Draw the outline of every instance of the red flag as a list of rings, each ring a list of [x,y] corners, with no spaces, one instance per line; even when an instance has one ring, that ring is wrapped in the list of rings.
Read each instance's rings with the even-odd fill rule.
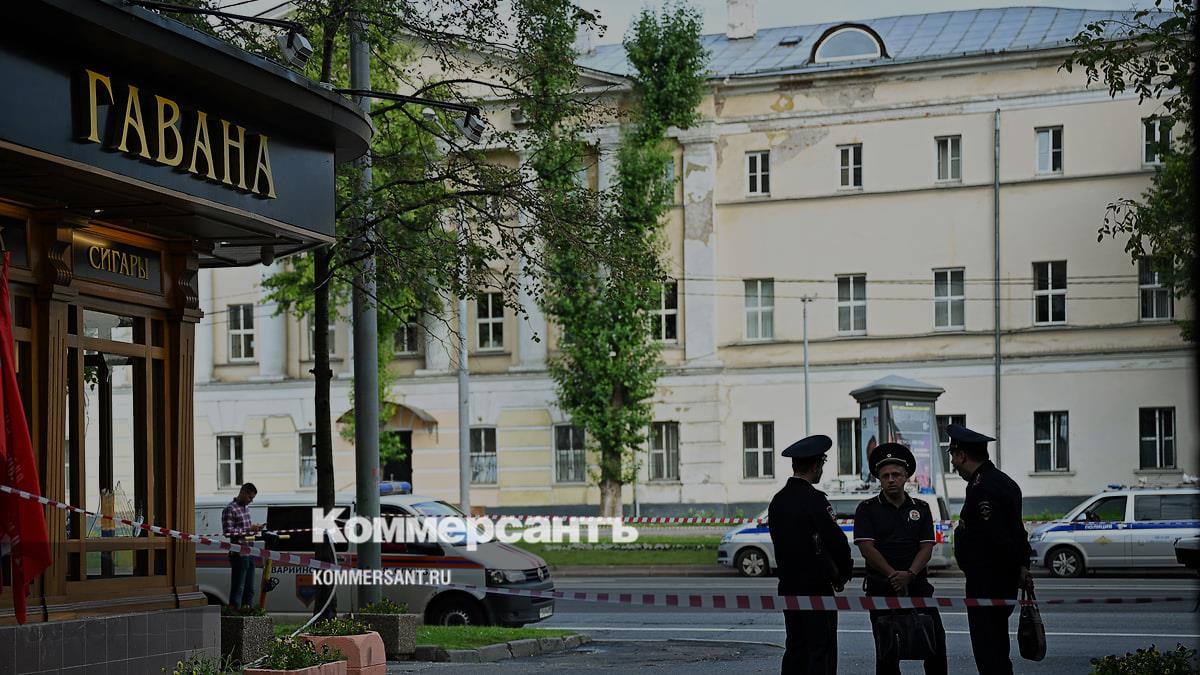
[[[8,279],[11,253],[4,251],[0,279],[0,413],[3,417],[4,428],[0,435],[0,483],[37,495],[41,494],[36,463],[16,377]],[[51,565],[51,555],[43,506],[38,502],[0,491],[0,543],[7,544],[11,558],[13,604],[18,624],[26,621],[26,599],[29,583]]]

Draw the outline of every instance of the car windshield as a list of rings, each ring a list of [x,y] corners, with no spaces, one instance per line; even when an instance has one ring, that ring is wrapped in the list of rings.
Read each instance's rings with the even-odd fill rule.
[[[420,515],[434,517],[466,517],[464,513],[451,504],[440,500],[411,504],[410,507]],[[457,536],[451,535],[447,542],[454,546],[466,546],[466,536],[460,534]],[[481,535],[485,532],[482,526],[476,525],[476,533]]]

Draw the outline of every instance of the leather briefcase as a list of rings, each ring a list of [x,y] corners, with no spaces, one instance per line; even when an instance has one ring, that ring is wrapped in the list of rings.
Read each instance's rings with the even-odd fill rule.
[[[933,656],[936,650],[934,618],[914,610],[899,610],[891,613],[879,615],[875,618],[875,634],[877,651],[881,655],[889,655],[899,660],[924,660]]]
[[[1039,608],[1035,603],[1034,593],[1028,589],[1022,591],[1022,599],[1030,602],[1021,606],[1020,611],[1017,636],[1020,654],[1025,660],[1040,661],[1046,656],[1046,635]]]

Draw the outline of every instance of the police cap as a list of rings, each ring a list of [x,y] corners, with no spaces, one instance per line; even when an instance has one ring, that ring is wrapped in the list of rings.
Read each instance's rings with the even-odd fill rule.
[[[950,451],[987,450],[987,443],[995,440],[994,438],[977,432],[957,424],[949,424],[947,428],[947,433],[950,439],[949,447]]]
[[[877,477],[880,469],[886,464],[895,463],[904,467],[908,475],[912,476],[916,469],[916,461],[909,448],[898,443],[890,442],[879,445],[871,451],[868,458],[871,475]]]
[[[832,446],[832,441],[830,437],[823,435],[814,435],[802,439],[792,444],[782,451],[782,456],[792,458],[809,458],[819,456],[827,452]]]

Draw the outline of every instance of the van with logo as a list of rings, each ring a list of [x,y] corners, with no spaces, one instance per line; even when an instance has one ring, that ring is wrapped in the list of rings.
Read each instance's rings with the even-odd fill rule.
[[[502,542],[480,542],[472,552],[464,543],[382,543],[382,566],[388,570],[428,570],[449,571],[450,583],[552,592],[555,588],[547,565],[542,558]],[[543,620],[554,613],[554,599],[487,594],[477,590],[448,589],[426,584],[400,585],[382,585],[383,597],[408,606],[410,612],[423,614],[426,625],[490,625],[519,626]],[[259,540],[252,545],[310,556],[315,549],[311,533],[315,495],[309,493],[285,495],[259,494],[249,507],[253,523],[264,523],[268,531],[305,530],[272,538],[269,544]],[[266,596],[266,609],[273,614],[312,615],[317,593],[312,568],[272,563],[271,576],[279,582]],[[216,546],[197,545],[197,582],[212,604],[227,604],[231,577],[227,552]],[[432,498],[408,494],[385,494],[380,497],[380,512],[384,517],[466,517],[454,505]],[[221,513],[232,497],[197,497],[195,530],[202,535],[221,533]],[[335,544],[339,563],[347,568],[356,566],[356,544]],[[338,611],[347,611],[357,603],[354,588],[339,586],[336,591]],[[336,504],[345,519],[354,515],[354,495],[337,494]],[[256,566],[255,593],[261,593],[262,559]]]
[[[1082,576],[1086,571],[1104,568],[1179,567],[1175,546],[1178,540],[1200,535],[1200,489],[1193,487],[1138,487],[1110,486],[1107,490],[1085,500],[1060,519],[1037,527],[1028,535],[1032,550],[1031,567],[1046,567],[1053,576],[1070,578]]]
[[[721,540],[718,549],[717,564],[731,566],[743,576],[752,577],[769,576],[776,568],[774,548],[766,523],[741,524],[727,532]],[[909,491],[909,496],[914,499],[920,499],[929,504],[934,520],[936,541],[928,567],[932,569],[944,568],[950,565],[952,553],[951,544],[950,512],[944,498],[940,496]],[[865,569],[865,561],[857,547],[853,545],[853,521],[857,507],[863,500],[879,496],[877,490],[845,491],[829,492],[826,496],[833,509],[840,526],[850,542],[853,564],[856,569]],[[758,517],[760,521],[768,516],[765,510]]]

